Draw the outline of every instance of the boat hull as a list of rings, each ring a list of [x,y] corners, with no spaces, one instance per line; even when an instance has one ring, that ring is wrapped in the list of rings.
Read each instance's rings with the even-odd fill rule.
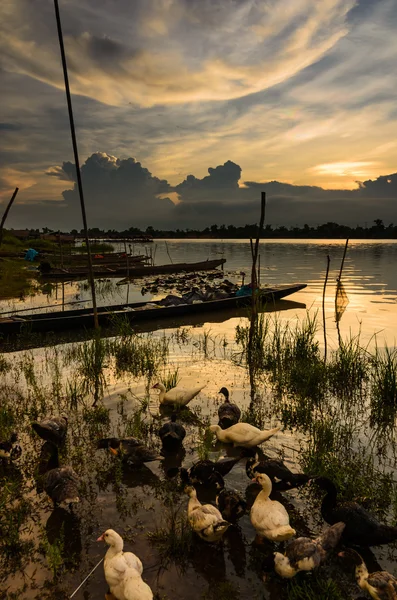
[[[98,308],[98,320],[101,327],[115,325],[119,319],[126,319],[133,325],[140,322],[170,319],[176,320],[180,317],[244,307],[249,307],[252,302],[251,296],[244,296],[191,304],[186,304],[175,306],[142,309],[149,302],[144,302],[125,305]],[[89,329],[94,326],[92,309],[79,309],[67,311],[40,314],[23,317],[11,317],[0,321],[0,334],[4,337],[16,334],[27,334],[37,332],[51,332],[71,330],[76,328]],[[305,288],[307,284],[295,284],[264,288],[261,292],[261,303],[266,304],[284,298]],[[149,304],[157,305],[156,301]]]
[[[94,275],[97,277],[115,277],[128,276],[131,278],[145,276],[150,276],[175,273],[180,272],[189,272],[211,270],[223,265],[227,259],[217,259],[215,260],[209,260],[196,263],[181,263],[153,266],[133,265],[114,268],[106,268],[94,267]],[[88,278],[88,271],[85,269],[79,272],[75,270],[71,270],[70,272],[66,272],[54,269],[54,270],[39,275],[45,279],[61,279],[66,280]]]

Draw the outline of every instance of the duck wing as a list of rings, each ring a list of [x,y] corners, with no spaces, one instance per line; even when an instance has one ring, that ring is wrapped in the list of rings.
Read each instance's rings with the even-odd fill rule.
[[[346,543],[350,543],[358,545],[371,546],[386,544],[391,542],[397,539],[397,527],[384,525],[379,523],[376,518],[360,505],[354,502],[345,502],[338,505],[332,510],[328,511],[323,515],[326,521],[331,524],[342,521],[346,524],[343,534],[343,538]]]
[[[308,482],[310,478],[308,475],[302,473],[298,474],[293,473],[285,464],[282,460],[276,459],[269,459],[265,460],[261,460],[252,470],[257,472],[264,473],[272,480],[274,490],[283,491],[295,488]]]
[[[129,466],[140,465],[144,463],[149,462],[155,461],[164,459],[160,456],[159,456],[158,452],[146,446],[142,445],[143,446],[128,447],[126,452],[122,446],[121,454],[123,462]]]
[[[139,574],[140,575],[142,574],[143,570],[143,566],[141,561],[138,556],[131,552],[125,552],[124,551],[123,556],[129,568],[135,569]]]
[[[223,429],[223,434],[222,439],[224,439],[228,442],[232,442],[236,445],[242,444],[248,440],[252,440],[253,438],[257,438],[262,432],[257,428],[247,423],[238,423],[224,430]]]
[[[80,483],[79,477],[71,467],[67,466],[52,469],[43,475],[43,489],[53,501],[54,503],[59,504],[68,501],[77,501],[78,495],[78,490]]]
[[[202,484],[206,482],[210,479],[214,472],[216,463],[210,460],[202,460],[192,465],[188,471],[189,477],[192,483],[198,483]]]
[[[173,388],[165,393],[164,399],[169,402],[182,403],[180,404],[187,403],[195,397],[205,386],[205,385],[199,387],[190,389],[177,388]]]
[[[320,536],[316,540],[322,547],[326,552],[328,552],[336,547],[340,541],[341,537],[346,526],[345,522],[338,522],[330,527]]]
[[[373,573],[368,576],[367,583],[372,587],[376,589],[378,596],[379,600],[397,600],[397,582],[396,578],[389,573],[385,571],[382,571]]]
[[[240,460],[241,457],[238,457],[234,458],[223,458],[213,463],[213,468],[219,473],[223,476],[227,475],[232,469]]]
[[[192,527],[195,531],[199,532],[208,528],[223,520],[222,516],[218,509],[211,505],[207,504],[203,505],[199,505],[192,510],[190,512],[188,516],[190,523]]]
[[[141,576],[137,574],[134,569],[128,569],[125,574],[123,581],[123,597],[127,600],[153,600],[153,594],[151,588],[143,580]]]
[[[326,556],[326,553],[316,541],[305,537],[301,537],[292,541],[287,545],[285,553],[292,567],[297,570],[311,570],[319,566]]]

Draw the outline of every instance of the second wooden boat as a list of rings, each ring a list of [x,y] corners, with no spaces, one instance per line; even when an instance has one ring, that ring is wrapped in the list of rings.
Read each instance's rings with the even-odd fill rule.
[[[132,278],[136,277],[183,272],[189,272],[211,270],[223,265],[227,259],[216,259],[214,260],[209,260],[193,263],[180,263],[152,266],[136,265],[134,264],[128,267],[127,265],[112,267],[114,266],[101,267],[103,266],[94,266],[94,275],[98,277],[119,277],[128,276]],[[40,276],[46,279],[63,279],[65,280],[87,278],[88,274],[88,269],[58,269],[54,268],[47,272],[41,272]]]

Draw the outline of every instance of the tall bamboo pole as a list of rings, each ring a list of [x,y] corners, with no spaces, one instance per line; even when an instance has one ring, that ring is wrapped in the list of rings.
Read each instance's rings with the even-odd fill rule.
[[[4,224],[8,215],[8,213],[15,199],[19,189],[20,188],[16,187],[12,196],[7,206],[2,218],[0,225],[0,247],[2,243],[3,234],[3,230]]]
[[[54,0],[54,4],[57,26],[60,49],[64,78],[70,125],[75,164],[77,180],[81,209],[84,233],[87,251],[88,266],[93,308],[94,321],[95,329],[99,328],[94,278],[88,231],[84,196],[80,169],[80,165],[74,121],[72,103],[69,82],[66,58],[64,46],[62,29],[59,9],[58,0]]]

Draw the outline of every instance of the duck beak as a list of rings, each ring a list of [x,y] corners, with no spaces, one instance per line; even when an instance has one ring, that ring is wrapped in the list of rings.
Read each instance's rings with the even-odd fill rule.
[[[253,482],[257,482],[257,480],[256,477],[252,478],[251,482],[252,481]]]
[[[118,456],[118,450],[111,447],[109,447],[110,452],[114,455],[117,456]]]
[[[95,541],[99,542],[103,542],[104,540],[104,534],[103,534]]]

